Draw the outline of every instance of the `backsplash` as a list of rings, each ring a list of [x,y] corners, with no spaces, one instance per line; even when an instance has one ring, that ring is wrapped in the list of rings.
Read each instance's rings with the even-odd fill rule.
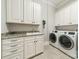
[[[55,26],[55,29],[58,30],[62,30],[73,31],[78,31],[78,24],[73,24],[75,25],[65,25]]]

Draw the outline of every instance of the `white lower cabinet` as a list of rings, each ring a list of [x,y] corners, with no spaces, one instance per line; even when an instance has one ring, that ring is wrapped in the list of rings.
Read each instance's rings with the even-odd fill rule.
[[[18,54],[14,54],[10,56],[4,57],[1,59],[23,59],[23,52],[19,52]]]
[[[44,48],[43,44],[43,40],[37,40],[36,43],[36,54],[41,53],[39,52],[43,52],[43,46]]]
[[[4,39],[0,40],[2,41],[2,49],[1,47],[2,51],[1,49],[2,52],[2,56],[1,54],[2,58],[3,59],[23,59],[23,38],[7,38],[9,39]]]
[[[35,46],[34,39],[32,40],[31,38],[31,41],[29,36],[29,40],[26,40],[25,43],[25,58],[28,58],[33,56],[34,54],[35,56]],[[26,37],[26,39],[27,39],[27,38]]]
[[[2,59],[27,59],[36,55],[42,52],[43,52],[43,35],[36,35],[34,36],[22,37],[18,38],[4,39],[2,39]]]
[[[1,56],[5,56],[3,57],[7,56],[17,53],[21,51],[23,51],[23,47],[21,46],[19,47],[8,50],[3,50],[2,54],[4,54]]]
[[[32,57],[42,52],[43,52],[43,36],[41,35],[37,35],[39,36],[33,36],[25,37],[25,50],[24,48],[25,52],[24,51],[25,54],[25,59]],[[40,39],[40,37],[41,37],[41,38]]]

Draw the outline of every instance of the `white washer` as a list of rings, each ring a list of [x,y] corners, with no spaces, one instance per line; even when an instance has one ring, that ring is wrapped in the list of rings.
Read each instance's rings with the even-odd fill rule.
[[[77,55],[78,49],[77,51],[78,47],[78,41],[77,43],[78,39],[78,33],[75,31],[59,31],[58,34],[58,48],[68,55],[76,59],[77,59]]]
[[[49,44],[50,44],[57,48],[58,46],[58,31],[53,31],[53,32],[49,34]]]

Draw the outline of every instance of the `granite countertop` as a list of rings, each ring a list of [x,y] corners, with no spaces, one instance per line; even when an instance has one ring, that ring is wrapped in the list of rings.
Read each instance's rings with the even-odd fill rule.
[[[6,39],[13,38],[22,37],[33,36],[40,35],[44,35],[42,33],[38,32],[22,32],[18,33],[7,33],[1,34],[1,39]]]

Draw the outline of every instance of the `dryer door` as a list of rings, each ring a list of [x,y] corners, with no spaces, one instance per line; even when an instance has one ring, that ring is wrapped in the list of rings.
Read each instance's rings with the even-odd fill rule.
[[[59,38],[59,42],[62,47],[67,50],[71,50],[73,48],[74,44],[73,40],[68,36],[66,35],[61,35]]]
[[[52,43],[55,43],[57,40],[56,35],[54,33],[50,33],[49,38]]]

